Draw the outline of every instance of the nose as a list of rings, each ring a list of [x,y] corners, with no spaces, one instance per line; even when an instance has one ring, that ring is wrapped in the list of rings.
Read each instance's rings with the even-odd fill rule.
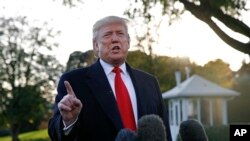
[[[111,40],[113,42],[117,42],[119,39],[118,35],[114,34],[113,33]]]

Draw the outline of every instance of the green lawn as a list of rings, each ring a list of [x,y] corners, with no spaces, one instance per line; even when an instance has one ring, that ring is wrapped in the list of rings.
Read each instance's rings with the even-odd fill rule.
[[[20,134],[19,137],[20,141],[50,141],[50,140],[48,136],[47,129],[43,129],[45,130],[31,131],[33,132],[24,133]],[[9,136],[5,137],[0,137],[0,141],[11,141],[11,137]]]

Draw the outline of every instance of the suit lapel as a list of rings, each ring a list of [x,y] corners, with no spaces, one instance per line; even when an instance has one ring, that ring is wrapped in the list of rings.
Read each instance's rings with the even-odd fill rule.
[[[128,72],[130,76],[135,90],[137,102],[138,118],[139,120],[140,118],[145,112],[143,111],[145,111],[144,108],[147,107],[142,105],[143,101],[142,103],[143,95],[143,87],[140,85],[138,84],[144,80],[140,80],[138,76],[135,74],[135,70],[132,68],[126,63],[126,67]]]
[[[116,128],[118,130],[119,130],[123,127],[121,119],[119,115],[118,108],[116,104],[116,101],[112,90],[107,78],[101,65],[99,61],[99,60],[89,69],[91,69],[89,72],[89,76],[88,83],[87,83],[93,92],[94,95],[99,103],[100,103],[101,107],[107,116],[109,117]]]

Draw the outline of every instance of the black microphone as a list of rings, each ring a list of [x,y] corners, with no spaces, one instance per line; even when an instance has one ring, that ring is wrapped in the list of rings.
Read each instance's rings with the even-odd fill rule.
[[[150,114],[151,115],[146,115],[141,117],[138,121],[137,130],[138,141],[167,141],[166,135],[166,131],[165,126],[162,120],[158,115]]]
[[[137,141],[137,137],[135,132],[129,129],[125,128],[123,129],[121,129],[118,133],[116,137],[115,141]]]
[[[180,125],[179,133],[182,141],[208,141],[208,139],[205,131],[203,126],[202,125],[198,120],[191,119],[189,120],[183,121]]]

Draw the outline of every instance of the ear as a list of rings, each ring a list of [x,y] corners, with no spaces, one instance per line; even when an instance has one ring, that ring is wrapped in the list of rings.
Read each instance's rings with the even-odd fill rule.
[[[98,59],[99,54],[99,50],[98,43],[97,42],[93,40],[92,45],[93,43],[93,48],[94,54]]]
[[[99,50],[98,43],[95,41],[93,41],[92,45],[93,43],[93,49],[95,52],[99,52]]]
[[[130,49],[130,36],[128,34],[128,45]]]

